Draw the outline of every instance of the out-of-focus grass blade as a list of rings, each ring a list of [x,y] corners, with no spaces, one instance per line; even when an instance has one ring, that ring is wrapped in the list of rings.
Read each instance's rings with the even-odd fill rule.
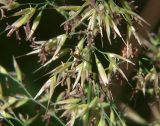
[[[3,6],[0,6],[0,9],[4,9],[11,10],[19,7],[20,5],[18,2],[12,1],[9,3],[8,0],[0,0],[0,4],[3,4]]]
[[[4,98],[3,97],[3,90],[1,85],[1,81],[0,84],[0,99]]]
[[[79,42],[77,46],[77,47],[79,50],[80,52],[82,50],[84,45],[85,40],[84,36]]]
[[[76,118],[80,117],[85,114],[88,110],[88,105],[86,104],[81,104],[77,106],[77,112],[75,111],[74,110]]]
[[[7,7],[9,7],[6,9],[10,10],[15,9],[21,6],[20,5],[18,2],[12,1],[14,2],[11,2],[10,5],[9,3]]]
[[[20,107],[25,104],[25,103],[29,101],[28,97],[23,95],[16,95],[17,101],[15,105],[14,104],[14,108],[16,108]]]
[[[116,120],[115,119],[115,115],[113,110],[111,110],[110,115],[110,121],[115,125]]]
[[[17,99],[14,97],[8,96],[10,97],[6,98],[6,104],[4,104],[2,105],[0,110],[5,110],[6,109],[15,103],[16,103]]]
[[[0,73],[7,74],[7,71],[4,67],[0,66]]]
[[[22,74],[20,69],[14,57],[13,58],[13,63],[16,74],[18,80],[22,82]]]
[[[122,108],[124,112],[124,116],[137,123],[143,125],[147,125],[147,122],[139,115],[129,107],[127,106],[123,103],[120,104],[121,110]]]
[[[6,0],[0,0],[0,4],[7,5],[8,1]]]
[[[30,123],[34,123],[33,122],[38,116],[38,114],[26,120],[25,124],[27,125],[25,126],[32,124]]]
[[[63,92],[62,92],[57,96],[56,101],[56,102],[60,101],[64,98],[65,94],[64,90]]]
[[[13,118],[13,116],[12,115],[8,113],[3,110],[0,110],[0,116],[1,114],[0,118]]]
[[[145,83],[150,82],[154,83],[153,84],[154,91],[155,95],[159,96],[158,95],[160,91],[159,84],[159,73],[157,73],[156,69],[153,67],[150,71],[145,77]]]
[[[103,116],[101,116],[101,118],[98,124],[98,126],[106,126],[105,120]]]

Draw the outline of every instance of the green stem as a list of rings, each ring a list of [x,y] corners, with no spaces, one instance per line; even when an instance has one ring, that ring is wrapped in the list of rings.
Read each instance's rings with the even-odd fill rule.
[[[88,106],[91,101],[92,87],[91,83],[89,83],[87,91],[88,95],[87,93],[87,100]],[[86,114],[86,119],[84,123],[85,125],[86,126],[90,125],[89,124],[90,112],[89,110]]]

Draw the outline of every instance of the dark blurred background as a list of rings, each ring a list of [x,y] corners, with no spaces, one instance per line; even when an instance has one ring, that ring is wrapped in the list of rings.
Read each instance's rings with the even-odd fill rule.
[[[31,51],[30,43],[26,41],[24,35],[25,37],[24,31],[22,28],[20,31],[21,40],[17,40],[14,33],[11,37],[6,37],[6,35],[7,31],[0,35],[0,64],[4,67],[9,71],[13,71],[13,56],[16,57],[23,55]],[[27,88],[31,93],[34,96],[40,88],[48,78],[47,76],[42,78],[39,78],[46,73],[45,69],[42,70],[35,73],[33,72],[37,69],[42,65],[38,62],[39,58],[35,55],[30,55],[32,56],[26,56],[19,58],[16,59],[22,71],[25,82],[25,84]],[[46,40],[64,32],[63,27],[60,27],[61,23],[64,21],[64,17],[57,13],[56,11],[52,10],[45,10],[43,13],[42,19],[38,28],[35,33],[37,40]],[[141,13],[147,2],[147,0],[136,0],[135,5],[139,6],[136,10],[139,14]],[[0,32],[3,32],[7,25],[6,22],[9,22],[10,24],[16,20],[12,19],[5,19],[1,21],[0,22]],[[146,113],[142,113],[142,116],[145,116]],[[143,101],[143,98],[139,97],[141,98],[139,101]],[[41,125],[39,124],[35,124],[39,126]],[[142,103],[146,104],[145,102]],[[144,111],[146,110],[141,110]]]

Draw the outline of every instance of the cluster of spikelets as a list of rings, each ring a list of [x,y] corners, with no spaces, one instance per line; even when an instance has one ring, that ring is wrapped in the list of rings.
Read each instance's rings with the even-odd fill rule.
[[[19,17],[14,23],[8,26],[5,31],[8,31],[7,35],[8,37],[17,32],[20,27],[23,27],[26,34],[26,40],[32,42],[33,51],[25,55],[37,54],[40,58],[42,65],[38,70],[42,69],[51,63],[56,60],[61,60],[61,64],[55,67],[48,73],[50,77],[42,87],[34,98],[25,90],[28,95],[24,98],[20,98],[24,102],[14,101],[12,104],[21,106],[31,99],[42,107],[46,109],[46,114],[55,117],[63,125],[64,125],[56,115],[56,113],[61,114],[60,118],[66,119],[66,125],[73,126],[78,119],[85,126],[98,126],[114,125],[121,126],[126,126],[123,116],[119,112],[114,103],[114,99],[110,87],[113,84],[112,79],[117,73],[128,82],[127,78],[119,66],[119,64],[125,62],[134,65],[130,60],[117,54],[109,52],[103,51],[96,47],[97,43],[102,46],[106,43],[114,44],[114,40],[118,38],[127,46],[129,40],[133,35],[140,45],[141,43],[133,25],[136,22],[140,24],[145,21],[142,18],[132,11],[130,4],[126,1],[115,2],[112,0],[104,1],[106,0],[84,0],[82,6],[74,5],[70,5],[60,6],[54,2],[47,1],[43,3],[20,3],[10,0],[0,0],[1,6],[2,19],[5,18],[5,11],[15,10],[11,16]],[[40,22],[43,10],[48,8],[53,9],[65,17],[66,21],[61,24],[64,26],[64,33],[62,34],[44,41],[37,41],[34,35],[34,33]],[[54,90],[61,85],[65,89],[61,92],[59,92],[59,96],[52,102],[52,95],[54,94]],[[137,89],[141,89],[145,95],[145,86],[139,78],[140,74],[134,78],[138,79],[137,84]],[[20,71],[15,61],[14,61],[18,79],[21,83],[22,81]],[[73,48],[66,48],[66,45],[70,45],[71,41],[73,41],[73,37],[78,39],[74,39],[75,43],[76,43]],[[126,29],[125,35],[119,29],[124,22]],[[95,39],[100,35],[101,40],[106,37],[108,41],[98,41]],[[146,124],[145,120],[139,119],[139,123]],[[157,74],[153,74],[147,77],[153,78],[154,75],[158,76]],[[47,101],[47,108],[42,104]],[[154,68],[150,71],[155,73]],[[33,117],[28,121],[35,120]],[[1,113],[4,117],[9,118],[3,114]],[[32,18],[33,22],[29,22]],[[101,59],[103,56],[103,64]],[[5,112],[5,107],[2,111]],[[25,86],[19,84],[23,87]],[[157,89],[155,93],[157,94]]]

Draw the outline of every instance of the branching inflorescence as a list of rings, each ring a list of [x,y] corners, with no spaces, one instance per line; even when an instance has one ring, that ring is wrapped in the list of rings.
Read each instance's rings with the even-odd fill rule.
[[[81,5],[60,5],[56,2],[47,0],[42,3],[23,3],[10,0],[0,0],[1,6],[1,19],[15,17],[19,17],[14,23],[6,27],[7,35],[9,37],[18,32],[19,28],[23,28],[26,35],[26,40],[31,42],[32,44],[33,51],[25,55],[37,54],[39,56],[42,66],[37,71],[47,66],[58,59],[62,63],[55,67],[48,73],[50,77],[42,87],[34,98],[32,97],[28,97],[46,109],[46,114],[53,116],[56,113],[61,113],[60,118],[65,119],[65,125],[72,126],[76,123],[76,120],[80,120],[84,126],[107,126],[105,125],[114,126],[125,126],[126,124],[122,115],[118,110],[114,103],[114,98],[111,89],[114,77],[117,73],[128,82],[128,79],[119,66],[121,63],[125,62],[134,65],[130,60],[134,55],[131,50],[135,50],[129,42],[131,36],[134,36],[138,43],[141,44],[140,40],[133,25],[135,22],[141,24],[141,22],[145,22],[142,18],[132,11],[131,4],[124,0],[117,1],[111,0],[86,0],[80,1]],[[39,41],[34,34],[40,23],[43,12],[46,9],[55,9],[60,15],[64,16],[66,20],[62,23],[62,27],[64,27],[64,33],[61,34],[47,40]],[[114,45],[117,38],[126,46],[126,50],[122,56],[112,52],[104,51],[107,47],[103,46],[107,43]],[[59,95],[54,102],[51,99],[55,89],[60,86],[64,88],[63,92],[59,92]],[[125,26],[124,31],[119,28],[123,25]],[[44,107],[43,104],[47,100],[47,107]],[[11,12],[11,15],[5,15],[6,12]],[[101,45],[101,49],[97,47],[97,45]],[[46,95],[48,99],[43,100]],[[74,45],[70,44],[74,41]],[[68,59],[64,58],[62,57],[68,57]],[[103,56],[103,62],[101,61]],[[70,46],[74,47],[69,48]]]

